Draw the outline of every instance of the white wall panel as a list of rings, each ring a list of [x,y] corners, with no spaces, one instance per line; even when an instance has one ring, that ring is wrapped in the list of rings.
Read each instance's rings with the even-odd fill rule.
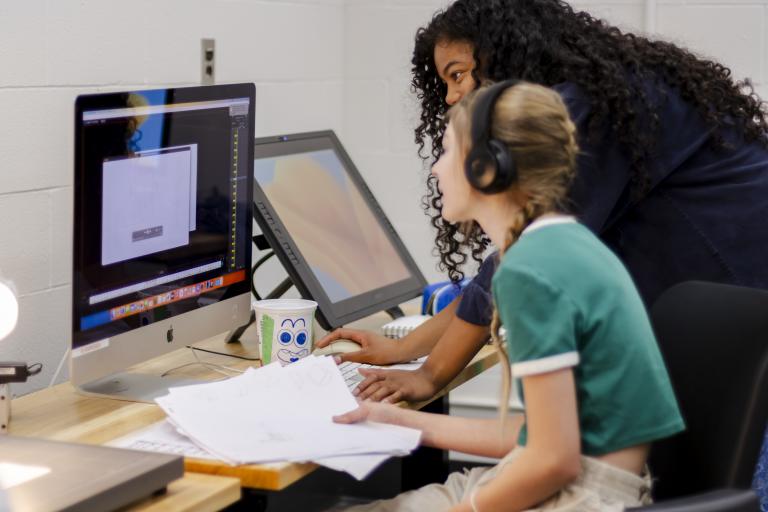
[[[50,212],[51,244],[49,249],[51,256],[50,285],[56,287],[71,283],[73,270],[72,266],[73,246],[72,234],[73,230],[73,187],[68,187],[50,190],[50,199],[51,203]]]
[[[52,256],[50,252],[51,231],[50,214],[50,194],[44,190],[32,193],[0,195],[0,250],[0,276],[14,284],[17,294],[23,295],[44,290],[50,286],[50,263]],[[8,346],[7,342],[1,342],[0,351]]]
[[[657,27],[659,35],[692,50],[697,55],[715,59],[732,69],[735,77],[739,79],[749,77],[758,82],[762,82],[765,50],[764,30],[765,24],[765,8],[761,5],[743,5],[733,2],[726,5],[721,4],[662,5],[658,7]]]
[[[263,136],[275,134],[330,129],[334,129],[339,135],[343,130],[344,124],[343,81],[335,82],[306,82],[256,83],[256,136]]]
[[[3,121],[0,125],[0,177],[0,194],[21,191],[63,186],[71,184],[73,173],[73,150],[74,100],[79,90],[64,88],[36,88],[0,88],[0,111]]]
[[[24,86],[45,84],[46,76],[45,58],[46,42],[44,38],[35,36],[41,34],[40,26],[45,20],[45,4],[40,1],[2,1],[0,5],[0,49],[0,87],[19,85]]]

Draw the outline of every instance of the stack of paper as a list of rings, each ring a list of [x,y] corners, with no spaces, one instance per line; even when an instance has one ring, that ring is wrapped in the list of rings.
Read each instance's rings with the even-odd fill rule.
[[[252,369],[240,376],[213,383],[173,388],[168,395],[158,398],[157,402],[167,414],[170,423],[197,446],[219,458],[232,464],[311,460],[338,469],[345,470],[360,478],[391,455],[407,454],[418,445],[420,434],[418,430],[369,422],[347,425],[333,423],[332,416],[355,409],[357,405],[332,358],[310,356],[285,367],[275,363],[257,370]]]

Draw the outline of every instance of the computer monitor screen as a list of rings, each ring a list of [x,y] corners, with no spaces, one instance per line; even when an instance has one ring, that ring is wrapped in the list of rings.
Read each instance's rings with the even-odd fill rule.
[[[255,177],[254,198],[257,207],[254,213],[262,230],[300,291],[318,302],[320,323],[326,328],[333,328],[420,295],[425,283],[423,276],[333,132],[325,131],[256,139],[254,173]]]
[[[154,90],[79,96],[76,103],[73,295],[72,380],[79,385],[169,350],[204,339],[247,322],[249,313],[252,219],[253,148],[255,88],[251,83],[219,86]]]

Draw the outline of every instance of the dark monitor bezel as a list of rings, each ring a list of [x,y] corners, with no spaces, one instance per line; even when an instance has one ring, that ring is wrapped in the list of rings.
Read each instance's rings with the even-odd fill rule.
[[[426,283],[425,278],[336,135],[332,130],[328,130],[255,138],[253,159],[275,157],[296,153],[292,150],[282,150],[298,143],[317,143],[318,147],[309,151],[330,149],[337,155],[351,180],[357,187],[409,272],[409,277],[405,280],[336,302],[332,302],[313,273],[304,256],[256,179],[254,183],[253,199],[254,203],[253,215],[263,234],[301,295],[318,303],[317,320],[324,329],[329,330],[398,305],[407,300],[420,296]]]
[[[99,93],[79,95],[75,101],[74,137],[75,141],[74,162],[75,166],[73,200],[73,222],[72,235],[74,252],[82,251],[81,240],[78,236],[83,214],[78,207],[83,201],[80,183],[84,178],[82,130],[84,112],[126,107],[126,96],[132,93],[149,94],[164,90],[166,94],[166,105],[182,103],[227,100],[234,98],[249,98],[249,120],[255,120],[255,85],[251,83],[238,83],[207,86],[175,87]],[[74,257],[72,264],[73,271],[71,325],[74,344],[75,333],[79,332],[78,321],[78,310],[75,303],[80,295],[78,275],[82,273],[81,258]],[[250,295],[250,266],[252,258],[252,244],[248,243],[245,245],[246,257],[246,279],[229,285],[226,294],[226,299],[246,294]],[[253,202],[252,193],[253,187],[246,187],[247,197],[243,204],[252,207]],[[253,141],[255,133],[255,121],[248,128],[247,142]],[[248,222],[246,235],[249,240],[252,236],[252,225]],[[247,150],[249,154],[253,155],[253,147],[249,144]],[[119,334],[122,335],[137,329],[133,329]],[[248,179],[253,180],[253,174]],[[91,341],[84,344],[94,343]]]

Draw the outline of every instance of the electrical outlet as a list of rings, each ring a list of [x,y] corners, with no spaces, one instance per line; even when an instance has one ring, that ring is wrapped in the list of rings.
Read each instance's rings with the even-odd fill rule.
[[[201,39],[201,85],[213,85],[215,82],[215,39],[205,39]]]

